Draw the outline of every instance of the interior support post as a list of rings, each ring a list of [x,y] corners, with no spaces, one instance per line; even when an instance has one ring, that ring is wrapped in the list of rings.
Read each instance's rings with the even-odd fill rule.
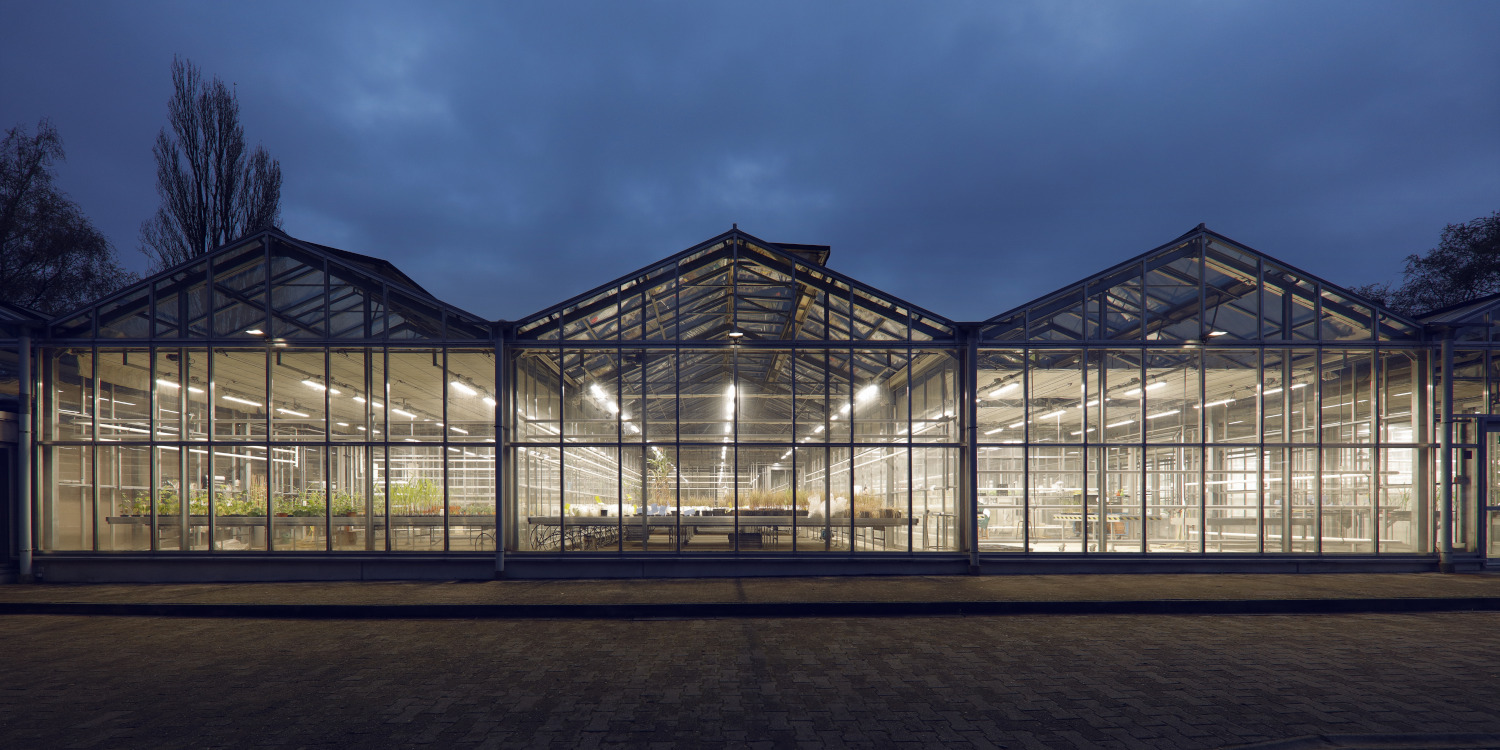
[[[1441,344],[1442,406],[1440,440],[1440,481],[1441,491],[1439,513],[1439,568],[1441,572],[1453,573],[1453,455],[1452,450],[1453,426],[1453,363],[1452,330],[1445,332]]]

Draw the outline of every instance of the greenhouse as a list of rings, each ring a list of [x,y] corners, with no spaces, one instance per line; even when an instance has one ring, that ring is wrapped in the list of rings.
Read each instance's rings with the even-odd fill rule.
[[[53,580],[432,578],[1153,570],[1418,570],[1500,566],[1500,506],[1486,491],[1500,474],[1500,297],[1408,319],[1202,227],[1062,290],[978,323],[952,321],[830,270],[828,246],[763,242],[737,228],[525,319],[492,321],[439,301],[389,262],[265,231],[51,321],[8,306],[0,311],[0,461],[7,501],[3,550],[13,572]]]

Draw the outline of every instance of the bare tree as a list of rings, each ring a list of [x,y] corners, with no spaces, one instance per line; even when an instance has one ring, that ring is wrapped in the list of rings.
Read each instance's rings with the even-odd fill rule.
[[[233,239],[280,223],[279,197],[281,181],[280,165],[259,145],[247,156],[236,94],[217,76],[205,84],[198,68],[183,58],[174,58],[172,73],[174,92],[168,103],[169,127],[161,129],[152,150],[157,164],[158,192],[163,202],[154,216],[140,227],[141,251],[152,258],[157,269],[175,265],[203,254]]]
[[[43,118],[32,136],[19,126],[7,130],[0,147],[0,299],[46,313],[60,313],[79,306],[137,280],[136,275],[125,270],[118,264],[113,246],[54,183],[53,163],[65,160],[61,138],[50,122]]]
[[[1418,314],[1500,292],[1500,211],[1465,223],[1447,225],[1442,232],[1438,246],[1421,255],[1413,254],[1406,258],[1402,282],[1398,285],[1380,283],[1356,287],[1355,291],[1398,312]]]

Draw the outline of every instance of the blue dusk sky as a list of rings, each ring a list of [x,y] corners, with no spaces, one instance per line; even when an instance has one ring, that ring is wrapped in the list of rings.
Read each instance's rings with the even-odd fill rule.
[[[283,227],[293,236],[391,260],[438,297],[485,317],[518,319],[738,225],[765,240],[832,245],[831,268],[955,320],[982,320],[1170,240],[1200,223],[1343,286],[1397,279],[1405,256],[1434,246],[1443,226],[1500,211],[1500,2],[891,2],[91,2],[0,0],[0,126],[54,122],[68,148],[59,183],[114,243],[128,268],[146,271],[137,231],[158,205],[151,145],[165,118],[174,54],[235,85],[248,142],[263,144],[283,166]]]

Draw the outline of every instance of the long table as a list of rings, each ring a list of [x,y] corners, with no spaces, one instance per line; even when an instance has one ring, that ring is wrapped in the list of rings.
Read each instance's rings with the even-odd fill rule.
[[[533,543],[537,549],[563,542],[569,536],[571,543],[586,547],[591,543],[573,533],[598,536],[621,530],[628,536],[637,531],[644,537],[654,533],[673,534],[685,540],[696,534],[720,534],[751,533],[763,529],[775,534],[796,528],[842,530],[852,529],[882,530],[919,524],[919,520],[907,517],[891,518],[812,517],[784,515],[729,515],[683,516],[670,515],[624,516],[530,516],[525,519],[532,531]]]

